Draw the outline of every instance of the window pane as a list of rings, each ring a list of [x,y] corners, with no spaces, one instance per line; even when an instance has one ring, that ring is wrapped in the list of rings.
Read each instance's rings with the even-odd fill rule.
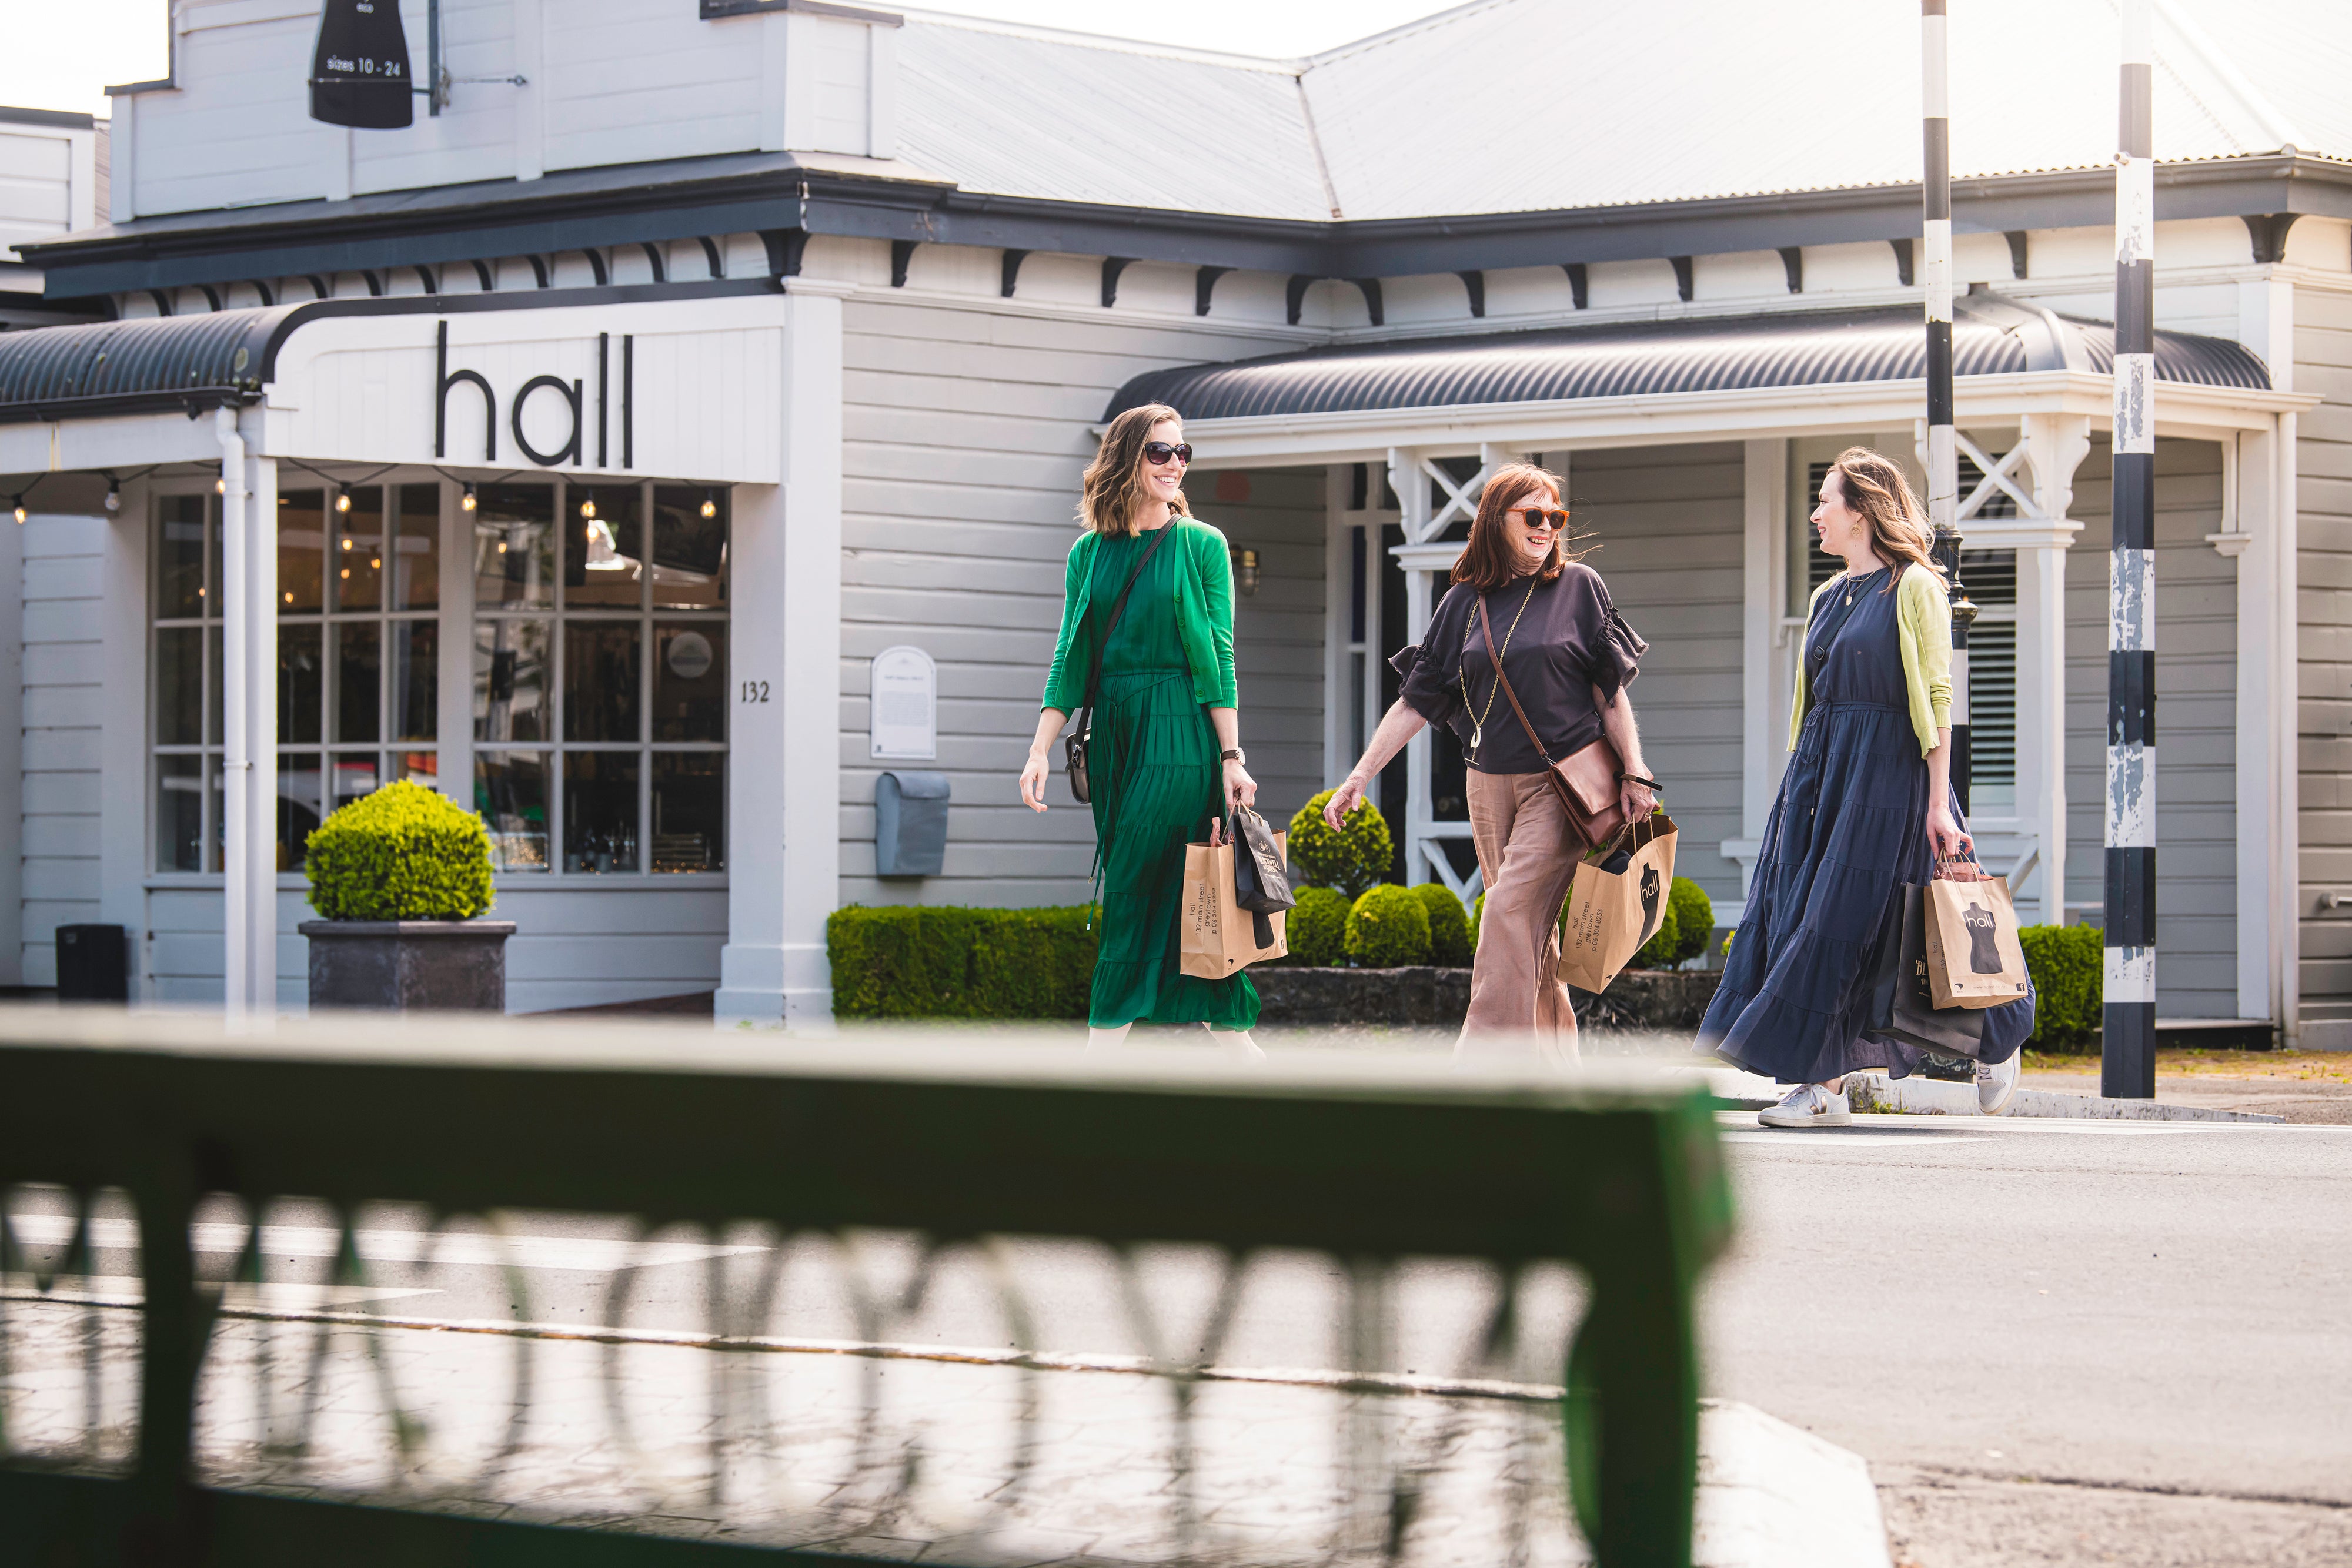
[[[208,627],[205,632],[208,658],[206,675],[207,713],[205,734],[206,744],[222,745],[225,704],[224,677],[224,627],[216,623]]]
[[[381,758],[375,753],[336,753],[328,759],[326,810],[330,811],[373,793],[379,787]]]
[[[193,618],[205,614],[205,601],[204,573],[207,497],[201,496],[168,496],[159,500],[156,554],[156,614],[159,619]]]
[[[326,533],[325,496],[320,489],[282,492],[278,497],[278,555],[279,598],[278,611],[281,614],[316,612],[321,610]]]
[[[625,622],[568,622],[564,632],[564,739],[571,741],[639,741],[639,712],[641,623],[633,621]]]
[[[307,836],[320,823],[320,757],[315,753],[286,753],[278,758],[277,794],[278,868],[281,871],[299,870],[305,862]]]
[[[410,750],[393,754],[386,758],[385,782],[407,780],[438,790],[440,787],[436,752]]]
[[[440,516],[440,486],[431,484],[404,486],[398,488],[399,508],[398,528],[393,559],[393,608],[412,610],[434,609],[438,607]]]
[[[547,756],[541,753],[478,751],[475,755],[475,805],[488,827],[495,865],[500,871],[544,871],[548,868]]]
[[[719,621],[686,624],[663,624],[656,626],[656,662],[652,738],[656,741],[719,741],[725,739],[726,688],[726,624]]]
[[[392,739],[432,741],[437,737],[437,622],[433,621],[394,622],[387,628],[391,643],[393,691]]]
[[[725,757],[722,753],[656,753],[652,759],[652,870],[656,873],[691,873],[724,869]]]
[[[634,752],[570,752],[563,754],[564,871],[582,873],[633,872],[636,869],[639,755]]]
[[[202,697],[204,689],[202,661],[205,628],[159,629],[155,634],[155,742],[162,745],[196,744],[203,728]]]
[[[202,824],[205,757],[176,755],[156,758],[155,848],[154,869],[159,872],[196,872],[204,869]]]
[[[278,657],[278,737],[281,744],[315,744],[320,741],[322,718],[321,628],[318,623],[280,625],[277,639]]]
[[[476,597],[478,608],[519,607],[552,607],[554,583],[553,540],[554,489],[549,485],[519,484],[481,486],[475,517]]]
[[[369,486],[343,493],[351,509],[335,514],[331,563],[334,605],[342,610],[373,610],[381,607],[384,541],[383,488]]]
[[[727,601],[727,570],[729,522],[729,492],[724,488],[703,490],[663,486],[655,494],[653,603],[656,609],[722,608]],[[708,506],[712,516],[702,515]]]
[[[590,606],[637,607],[642,595],[642,489],[632,485],[624,488],[575,486],[566,494],[576,498],[564,532],[565,607]]]
[[[548,716],[550,623],[544,621],[488,620],[476,622],[473,707],[475,738],[478,741],[541,741],[551,738]]]
[[[336,623],[332,628],[336,654],[336,713],[333,739],[343,742],[374,742],[381,738],[382,626],[376,622]]]

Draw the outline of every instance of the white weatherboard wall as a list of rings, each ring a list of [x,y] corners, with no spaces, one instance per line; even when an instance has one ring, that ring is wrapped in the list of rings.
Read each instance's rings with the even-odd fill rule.
[[[21,984],[42,987],[55,984],[54,930],[61,925],[99,921],[100,913],[100,719],[107,706],[102,675],[101,573],[107,525],[92,517],[35,514],[22,528],[22,693]]]
[[[2303,287],[2294,295],[2295,391],[2324,395],[2326,402],[2300,416],[2297,465],[2300,691],[2297,743],[2300,768],[2298,936],[2302,1019],[2336,1023],[2327,1047],[2341,1047],[2345,1020],[2352,1019],[2352,911],[2320,908],[2322,894],[2352,891],[2352,294]]]
[[[2157,447],[2156,577],[2158,1017],[2237,1017],[2235,801],[2236,567],[2203,540],[2221,526],[2220,447],[2212,443],[2159,438]],[[2110,542],[2111,465],[2106,438],[2098,435],[2074,478],[2073,516],[2085,524],[2069,552],[2067,580],[2067,900],[2095,905],[2103,895],[2103,807],[2107,679],[2107,559]]]
[[[1597,535],[1588,563],[1602,575],[1615,604],[1650,647],[1631,691],[1646,758],[1665,789],[1665,807],[1679,831],[1675,869],[1718,901],[1741,898],[1740,867],[1720,855],[1719,843],[1739,836],[1741,820],[1745,448],[1733,442],[1685,446],[1577,451],[1569,458],[1570,504],[1577,530]]]
[[[1020,905],[1076,903],[1086,896],[1094,837],[1092,820],[1056,774],[1043,817],[1019,805],[1015,788],[1059,625],[1065,558],[1078,531],[1074,514],[1081,474],[1096,445],[1091,428],[1120,383],[1147,370],[1276,350],[1284,340],[1168,317],[1081,319],[892,298],[876,289],[845,301],[842,641],[842,903]],[[873,762],[867,751],[868,663],[876,653],[902,643],[922,647],[939,664],[939,769],[953,789],[944,874],[918,882],[873,879]],[[1304,681],[1320,685],[1320,626],[1307,624],[1298,586],[1273,580],[1238,618],[1246,647],[1237,654],[1244,742],[1255,760],[1269,743],[1284,771],[1260,781],[1303,799],[1319,765],[1319,713],[1298,712],[1295,741],[1273,735],[1250,710],[1255,690],[1294,710]],[[1276,504],[1267,522],[1266,564],[1320,588],[1320,485],[1265,476]],[[1251,507],[1223,517],[1208,475],[1187,487],[1196,510],[1234,539],[1260,526]]]
[[[352,130],[310,120],[307,84],[320,0],[180,0],[175,85],[118,99],[125,172],[116,218],[541,176],[554,171],[764,150],[892,157],[895,141],[895,25],[783,11],[704,20],[691,0],[443,0],[444,63],[454,80],[449,104],[436,118],[419,98],[413,125],[394,130]],[[413,68],[420,83],[429,71],[425,0],[399,0]]]

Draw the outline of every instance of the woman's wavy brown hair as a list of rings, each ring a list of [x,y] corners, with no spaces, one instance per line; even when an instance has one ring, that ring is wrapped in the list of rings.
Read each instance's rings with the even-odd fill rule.
[[[1154,425],[1167,421],[1181,423],[1181,414],[1168,405],[1150,403],[1129,409],[1114,417],[1084,476],[1078,514],[1080,520],[1096,534],[1129,538],[1137,532],[1136,512],[1144,495],[1142,450]],[[1170,504],[1172,515],[1190,516],[1186,500],[1181,489]]]
[[[1463,551],[1452,571],[1452,582],[1467,584],[1483,592],[1501,588],[1523,573],[1518,548],[1507,533],[1506,513],[1539,490],[1549,494],[1555,507],[1563,505],[1560,476],[1533,464],[1511,464],[1497,469],[1486,482]],[[1567,564],[1582,559],[1571,547],[1584,538],[1564,528],[1556,534],[1549,553],[1538,572],[1539,580],[1547,583],[1558,580]]]
[[[1881,559],[1897,566],[1883,591],[1891,591],[1903,574],[1902,564],[1918,564],[1941,576],[1944,570],[1929,553],[1931,536],[1921,507],[1899,464],[1869,447],[1853,446],[1841,453],[1831,466],[1842,497],[1868,524],[1873,549]]]

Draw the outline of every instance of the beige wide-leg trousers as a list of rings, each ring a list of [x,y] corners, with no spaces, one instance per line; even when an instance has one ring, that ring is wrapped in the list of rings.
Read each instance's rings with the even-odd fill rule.
[[[1580,1055],[1570,993],[1556,973],[1560,952],[1559,923],[1584,846],[1544,773],[1492,774],[1467,771],[1467,810],[1486,892],[1465,1023],[1456,1047],[1456,1056],[1528,1056],[1562,1067],[1576,1066]]]

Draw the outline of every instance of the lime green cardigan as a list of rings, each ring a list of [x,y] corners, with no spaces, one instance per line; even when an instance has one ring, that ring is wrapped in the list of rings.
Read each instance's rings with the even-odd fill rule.
[[[1951,662],[1950,615],[1945,582],[1933,572],[1916,564],[1906,568],[1896,586],[1898,637],[1912,722],[1924,756],[1937,745],[1937,731],[1949,727],[1951,702],[1950,670]],[[1795,751],[1810,704],[1802,644],[1801,641],[1788,749]],[[1808,607],[1807,628],[1822,598],[1847,580],[1843,573],[1816,590]]]
[[[1213,706],[1238,706],[1233,652],[1232,560],[1223,534],[1196,518],[1179,517],[1167,525],[1179,530],[1166,547],[1177,556],[1179,569],[1174,574],[1174,605],[1195,702]],[[1064,610],[1040,707],[1071,713],[1084,704],[1087,674],[1092,653],[1094,629],[1087,623],[1090,588],[1100,537],[1088,529],[1070,548],[1066,565]]]

